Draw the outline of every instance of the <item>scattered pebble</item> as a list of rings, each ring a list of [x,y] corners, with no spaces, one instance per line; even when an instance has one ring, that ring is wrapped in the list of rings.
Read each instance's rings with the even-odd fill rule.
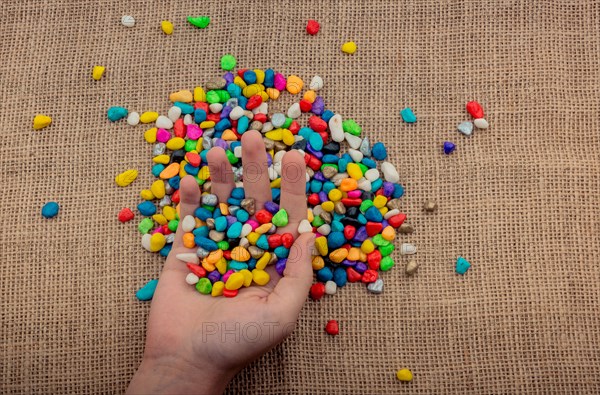
[[[187,21],[194,26],[199,28],[202,29],[206,28],[210,23],[211,20],[209,16],[200,16],[196,17],[188,16]]]
[[[379,294],[383,293],[384,284],[383,279],[379,278],[377,280],[367,285],[367,290],[372,293],[375,294]]]
[[[133,219],[134,218],[134,214],[130,209],[126,207],[121,210],[118,215],[118,220],[123,223],[127,222]]]
[[[473,130],[473,123],[469,121],[465,121],[465,122],[460,123],[457,128],[459,132],[467,136],[469,136],[472,134]]]
[[[356,52],[357,48],[356,43],[352,41],[348,42],[345,42],[342,46],[341,48],[342,52],[350,54],[354,54]]]
[[[466,104],[466,108],[470,115],[475,119],[484,118],[484,112],[482,106],[476,101],[471,101]]]
[[[446,155],[449,155],[456,150],[456,146],[453,142],[447,141],[446,140],[443,144],[443,150]]]
[[[222,56],[220,61],[221,63],[221,68],[224,70],[228,71],[233,70],[236,65],[236,59],[233,55],[229,54],[225,54],[227,55]]]
[[[92,76],[93,79],[97,81],[101,79],[105,71],[105,68],[106,67],[97,65],[93,67]]]
[[[437,210],[438,206],[436,202],[432,200],[427,200],[424,204],[424,210],[428,212],[433,212]]]
[[[155,279],[151,280],[136,292],[136,296],[138,300],[143,301],[148,301],[152,299],[158,283],[158,279]]]
[[[107,116],[110,121],[115,122],[122,119],[127,117],[128,113],[128,111],[126,108],[115,106],[111,107],[107,110]]]
[[[328,295],[334,295],[337,291],[337,285],[334,281],[330,280],[325,283],[325,293]]]
[[[131,184],[137,178],[138,174],[137,170],[133,169],[124,172],[116,176],[115,181],[116,182],[118,186],[125,187]]]
[[[476,127],[479,129],[487,129],[489,126],[488,122],[483,118],[476,118],[478,119],[474,119],[473,123],[475,127]]]
[[[407,108],[402,109],[400,113],[402,118],[404,122],[409,123],[415,123],[417,120],[416,116],[412,110],[413,109]]]
[[[401,249],[400,251],[402,255],[411,255],[416,253],[417,249],[413,244],[408,243],[404,243],[401,245]]]
[[[125,15],[121,18],[121,23],[125,26],[129,28],[130,28],[135,26],[135,20],[133,16]]]
[[[335,320],[329,320],[326,325],[325,327],[325,331],[330,335],[335,336],[339,334],[339,326],[337,321]]]
[[[46,218],[52,218],[56,216],[58,214],[59,210],[59,204],[56,202],[50,201],[52,202],[47,202],[42,208],[41,212],[43,217]]]
[[[33,129],[35,130],[39,130],[44,128],[50,125],[52,121],[52,118],[48,116],[41,114],[39,114],[34,117],[33,124]]]
[[[396,374],[397,379],[404,382],[408,382],[412,381],[413,377],[413,375],[411,371],[407,368],[403,368],[403,369],[398,370]]]
[[[136,112],[130,112],[127,118],[127,123],[132,126],[138,125],[140,121],[140,114]]]
[[[170,35],[173,33],[174,29],[173,23],[167,20],[163,20],[162,22],[161,20],[161,28],[164,34],[169,35]]]
[[[412,275],[417,271],[419,266],[416,260],[410,260],[406,265],[405,270],[406,274],[410,276],[411,275]]]
[[[471,265],[466,259],[461,256],[460,255],[457,259],[456,264],[456,273],[463,275],[468,271],[471,266]]]
[[[306,29],[307,33],[311,35],[316,35],[318,32],[320,28],[320,27],[319,23],[315,20],[309,20],[307,24]]]

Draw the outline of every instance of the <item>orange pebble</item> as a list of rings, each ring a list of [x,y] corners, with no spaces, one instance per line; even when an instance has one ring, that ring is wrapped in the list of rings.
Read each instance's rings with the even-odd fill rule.
[[[215,265],[208,262],[206,258],[202,260],[202,266],[206,271],[211,272],[209,271],[213,271],[216,269]]]
[[[222,258],[223,254],[223,250],[219,249],[218,248],[217,250],[210,252],[206,259],[207,262],[214,265],[215,264]]]
[[[356,247],[352,247],[349,251],[347,257],[347,259],[352,261],[356,261],[360,259],[360,249]]]
[[[312,103],[315,101],[316,97],[316,92],[313,90],[310,90],[306,91],[303,97],[306,100],[311,103]]]
[[[169,179],[174,177],[178,175],[179,173],[180,168],[180,164],[176,162],[172,163],[161,172],[159,176],[162,179]]]
[[[183,243],[184,247],[189,248],[193,248],[195,247],[194,234],[190,232],[183,234]]]
[[[356,180],[352,178],[347,178],[342,180],[339,189],[342,191],[351,191],[357,189],[358,185]]]
[[[385,240],[390,241],[394,240],[395,236],[396,236],[396,232],[392,226],[388,226],[382,230],[382,236]]]
[[[349,255],[349,251],[344,248],[338,248],[330,253],[329,258],[335,263],[340,263]]]

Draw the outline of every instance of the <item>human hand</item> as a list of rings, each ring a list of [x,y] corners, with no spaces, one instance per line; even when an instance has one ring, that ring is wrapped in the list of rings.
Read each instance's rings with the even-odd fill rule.
[[[130,384],[127,393],[221,393],[234,375],[246,365],[279,343],[292,332],[313,280],[310,251],[314,240],[313,233],[304,234],[297,238],[291,249],[283,278],[277,274],[273,265],[266,268],[272,280],[264,286],[253,285],[242,289],[235,298],[200,296],[196,289],[184,282],[189,269],[175,256],[180,253],[195,251],[183,247],[181,221],[172,248],[165,264],[152,303],[148,321],[145,353],[141,364]],[[303,156],[294,150],[285,154],[282,164],[281,205],[288,213],[290,223],[279,231],[292,233],[296,239],[298,225],[307,215],[305,165]],[[247,131],[242,138],[245,195],[255,199],[257,212],[272,197],[262,137],[257,131]],[[212,148],[207,155],[211,177],[211,193],[217,195],[220,202],[226,201],[235,186],[231,167],[222,148]],[[201,194],[195,179],[189,175],[180,181],[180,218],[193,214],[200,202]]]

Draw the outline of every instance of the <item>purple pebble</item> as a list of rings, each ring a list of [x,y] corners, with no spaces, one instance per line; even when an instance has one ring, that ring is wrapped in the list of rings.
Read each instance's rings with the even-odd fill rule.
[[[394,191],[394,184],[389,182],[384,182],[383,185],[383,194],[387,197],[393,196],[392,195]]]
[[[382,222],[382,227],[385,228],[389,225],[388,221],[384,219]]]
[[[224,106],[221,112],[220,118],[222,119],[228,117],[233,108],[229,106]]]
[[[233,83],[234,79],[234,77],[233,73],[229,72],[222,77],[226,80],[227,84],[229,84]]]
[[[283,276],[284,271],[286,267],[287,259],[283,258],[277,261],[275,265],[275,268],[277,272],[280,276]]]
[[[264,209],[265,209],[272,214],[276,214],[279,210],[279,205],[271,201],[269,201],[264,203]]]
[[[273,160],[270,154],[268,152],[267,155],[267,166],[271,166],[273,162]]]
[[[229,227],[236,222],[238,222],[237,218],[231,215],[227,215],[226,218],[227,222],[227,226]]]
[[[323,173],[320,171],[314,173],[313,179],[318,180],[316,181],[324,182],[328,181],[328,179],[324,177]]]
[[[361,226],[356,232],[353,240],[359,242],[363,242],[367,239],[368,235],[366,231],[366,230],[365,226]]]
[[[356,271],[362,274],[363,273],[367,270],[367,265],[363,262],[357,262],[356,266],[354,268]]]
[[[356,265],[356,261],[353,261],[345,259],[345,260],[342,261],[342,265],[345,266],[349,267],[354,266]]]
[[[318,193],[319,198],[321,202],[329,201],[327,193],[323,191],[322,191]]]
[[[213,272],[208,273],[207,278],[212,282],[210,283],[214,283],[220,280],[221,277],[219,272],[217,270],[211,271]]]
[[[316,115],[319,115],[323,114],[324,110],[324,102],[322,98],[323,97],[317,96],[315,100],[312,105],[311,111]]]
[[[213,145],[224,149],[225,150],[229,149],[228,148],[228,145],[226,141],[222,139],[218,138],[214,141]]]

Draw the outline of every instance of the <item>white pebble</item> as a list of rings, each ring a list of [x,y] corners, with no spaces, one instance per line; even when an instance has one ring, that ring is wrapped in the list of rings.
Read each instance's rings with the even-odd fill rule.
[[[324,212],[324,211],[321,205],[320,205],[313,207],[313,213],[315,217],[320,215],[320,214]]]
[[[234,156],[238,158],[242,158],[242,149],[241,145],[235,147],[233,153],[234,151]]]
[[[472,134],[473,130],[473,123],[469,121],[467,121],[460,123],[457,127],[458,131],[463,134],[467,136],[469,136]]]
[[[239,242],[239,245],[244,248],[247,248],[251,245],[246,237],[242,237]]]
[[[247,236],[248,234],[252,232],[252,226],[249,224],[244,224],[242,227],[241,233],[240,236],[243,237]]]
[[[172,122],[176,122],[179,117],[180,117],[182,112],[180,107],[174,106],[172,106],[168,111],[167,116]]]
[[[279,175],[276,169],[272,166],[271,166],[269,167],[268,168],[268,172],[269,178],[272,182],[273,181],[279,177]]]
[[[274,163],[279,163],[281,162],[283,158],[286,153],[286,151],[282,150],[283,151],[279,151],[274,155],[273,160]]]
[[[329,295],[333,295],[336,293],[337,289],[337,284],[333,281],[330,280],[325,283],[325,293]]]
[[[254,114],[259,114],[257,113],[266,114],[268,113],[268,103],[262,102],[259,106],[255,108],[251,111]]]
[[[173,126],[173,122],[167,117],[162,115],[158,117],[156,121],[156,127],[158,128],[171,129]]]
[[[308,233],[312,232],[312,226],[310,222],[306,219],[303,219],[300,223],[298,227],[298,232],[299,234]]]
[[[272,166],[273,166],[273,168],[277,173],[280,177],[282,174],[282,163],[280,162],[274,162]]]
[[[348,152],[354,162],[359,163],[361,162],[364,157],[363,153],[358,150],[354,149],[349,149]]]
[[[237,120],[243,116],[244,114],[244,110],[241,106],[237,106],[233,108],[229,115],[229,118],[232,120]]]
[[[315,75],[311,81],[309,87],[312,90],[317,91],[323,88],[324,84],[323,80],[320,76],[316,75]]]
[[[301,116],[301,110],[299,104],[300,103],[295,103],[291,105],[287,111],[287,116],[290,118],[295,119]]]
[[[198,253],[181,253],[176,255],[176,258],[184,262],[189,263],[198,264],[199,262],[199,258],[197,254]]]
[[[166,244],[172,244],[174,242],[175,238],[175,233],[171,233],[165,236]]]
[[[400,210],[398,209],[391,209],[393,210],[389,210],[384,216],[384,220],[385,218],[386,220],[398,214],[400,214]]]
[[[121,19],[121,23],[125,26],[130,28],[135,26],[135,20],[132,16],[126,15],[124,15]]]
[[[150,251],[150,248],[151,234],[147,233],[143,235],[141,241],[142,247],[147,250]]]
[[[335,114],[329,121],[328,125],[331,133],[331,137],[333,141],[340,142],[344,141],[344,133],[342,125],[342,120],[343,122],[341,115],[337,114]]]
[[[140,116],[138,112],[130,112],[127,118],[127,123],[132,126],[138,125],[140,121]]]
[[[371,182],[367,179],[363,177],[359,179],[357,183],[358,189],[368,192],[372,190],[372,186]]]
[[[378,170],[374,168],[372,169],[370,169],[365,172],[365,178],[370,181],[372,182],[380,178],[380,174]]]
[[[185,280],[187,284],[192,285],[196,285],[199,281],[199,277],[193,273],[188,273]]]
[[[263,134],[268,132],[272,130],[273,130],[273,126],[271,122],[266,122],[262,125],[261,132]]]
[[[404,243],[401,245],[401,249],[400,251],[402,255],[411,255],[416,253],[417,249],[413,244],[408,243]]]
[[[183,218],[181,225],[182,223],[182,230],[185,232],[191,232],[195,229],[196,223],[195,219],[192,215],[188,215]]]
[[[324,224],[317,228],[317,231],[321,234],[325,236],[329,235],[331,232],[331,226],[328,224]]]
[[[383,162],[381,165],[381,171],[383,174],[384,179],[389,182],[395,183],[399,182],[400,177],[394,165],[389,162]]]
[[[193,119],[191,114],[186,114],[184,117],[183,121],[184,125],[188,125],[192,123],[193,123]],[[207,133],[206,129],[204,132],[204,135],[208,134]]]
[[[473,122],[475,127],[476,127],[479,129],[487,129],[489,126],[488,122],[483,118],[478,118],[480,119],[475,119]]]
[[[223,107],[224,106],[220,103],[213,103],[209,105],[209,108],[212,113],[218,113],[222,111]]]
[[[344,136],[350,147],[354,149],[358,149],[362,143],[362,139],[359,137],[346,132],[345,134],[344,132]]]

